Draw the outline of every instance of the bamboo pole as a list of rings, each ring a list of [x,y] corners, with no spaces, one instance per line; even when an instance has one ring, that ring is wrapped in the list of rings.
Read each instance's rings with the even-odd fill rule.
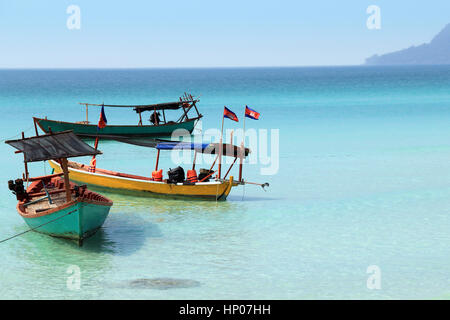
[[[165,125],[167,123],[165,114],[165,110],[163,109],[162,108],[163,117]]]
[[[218,172],[218,177],[220,180],[221,176],[221,166],[222,162],[223,144],[223,133],[224,121],[224,117],[222,113],[222,119],[221,132],[221,136],[219,146],[219,155]]]
[[[240,155],[239,174],[239,181],[242,182],[243,160],[244,162],[245,152],[245,114],[245,110],[244,110],[243,129],[243,139],[241,144]]]
[[[210,168],[209,171],[211,171],[215,164],[219,156],[220,155],[217,155]]]
[[[196,103],[197,102],[193,101],[193,105],[196,111],[197,115],[197,117],[200,117],[200,114],[197,108]]]
[[[71,193],[70,184],[68,167],[68,163],[67,158],[64,158],[60,159],[61,166],[64,176],[64,182],[66,193],[66,202],[70,202],[71,200]]]
[[[230,171],[234,165],[237,159],[237,157],[235,157],[233,162],[230,166],[228,170],[223,178],[224,179],[226,179],[227,176]]]
[[[197,151],[195,149],[194,154],[194,156],[192,170],[195,170],[195,164],[197,155]]]
[[[36,136],[40,136],[39,135],[37,127],[36,120],[37,119],[33,118],[34,125]]]
[[[187,119],[185,120],[189,120],[185,107],[183,102],[182,107],[184,112],[184,117]],[[179,122],[181,122],[185,119],[181,119],[183,120]]]
[[[154,107],[154,125],[159,125],[158,118],[156,112],[156,107]]]
[[[97,136],[95,141],[94,146],[95,150],[97,150],[99,141],[99,136]],[[95,155],[94,156],[95,158]]]
[[[29,175],[27,162],[25,160],[26,160],[25,153],[24,154],[24,161],[25,175],[25,180],[28,181]],[[25,139],[24,132],[22,132],[22,139]]]
[[[160,149],[157,149],[157,156],[155,170],[156,172],[158,169],[159,159],[160,153]]]

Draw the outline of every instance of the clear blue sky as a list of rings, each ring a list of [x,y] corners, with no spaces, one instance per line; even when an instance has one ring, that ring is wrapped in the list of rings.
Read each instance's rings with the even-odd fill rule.
[[[411,1],[403,0],[345,0],[341,1],[329,0],[302,1],[298,0],[257,1],[181,0],[114,1],[94,0],[0,0],[0,68],[63,68],[192,67],[342,65],[361,64],[369,55],[384,53],[427,42],[450,21],[450,0]],[[367,30],[366,25],[367,15],[366,8],[373,3],[381,8],[381,30]],[[81,8],[81,30],[68,30],[66,26],[67,15],[66,10],[73,3]]]

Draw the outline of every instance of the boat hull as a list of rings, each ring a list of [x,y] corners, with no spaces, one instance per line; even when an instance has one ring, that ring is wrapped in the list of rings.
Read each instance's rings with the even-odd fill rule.
[[[147,137],[166,136],[170,136],[172,132],[178,129],[182,129],[186,130],[191,134],[198,119],[198,118],[188,120],[184,122],[178,123],[158,125],[108,125],[100,130],[99,131],[96,124],[88,124],[68,122],[58,121],[38,118],[34,118],[35,121],[44,132],[49,133],[51,128],[51,132],[59,132],[68,130],[72,130],[77,135],[83,137],[89,137],[91,138],[99,136],[99,137],[106,136]]]
[[[178,184],[172,184],[147,180],[136,179],[110,175],[106,174],[88,172],[84,170],[74,169],[69,166],[70,179],[76,182],[98,187],[107,188],[113,191],[140,194],[150,194],[166,196],[177,198],[182,197],[213,200],[225,200],[230,192],[232,187],[238,185],[233,181],[233,177],[226,181],[221,182],[217,181],[193,184],[192,185]],[[50,166],[54,169],[55,173],[60,173],[62,170],[58,163],[54,161],[49,161]]]
[[[81,244],[83,240],[91,236],[102,226],[110,211],[111,205],[98,204],[81,201],[74,201],[51,213],[26,217],[18,210],[21,215],[29,227],[35,231],[52,236],[74,240]]]

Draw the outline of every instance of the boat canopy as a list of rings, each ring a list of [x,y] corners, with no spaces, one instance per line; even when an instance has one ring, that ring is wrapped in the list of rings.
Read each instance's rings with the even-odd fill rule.
[[[96,155],[102,153],[90,146],[81,140],[71,131],[61,131],[63,132],[52,133],[44,135],[14,140],[9,140],[4,142],[24,153],[24,161],[27,162],[43,161],[47,160],[81,156]]]
[[[163,103],[147,105],[113,105],[99,104],[79,103],[83,105],[94,106],[113,107],[122,108],[133,108],[136,113],[140,113],[145,111],[172,110],[176,110],[181,108],[183,104],[191,104],[199,101],[197,100],[182,100],[184,101],[179,101]]]
[[[187,104],[188,106],[193,103],[197,102],[199,100],[183,100],[185,101],[181,101],[164,103],[149,105],[138,106],[134,106],[134,111],[135,109],[136,113],[140,113],[145,111],[172,110],[176,110],[181,108],[182,106]]]
[[[170,141],[172,142],[166,141],[168,142],[161,142],[156,145],[156,149],[163,150],[182,149],[186,149],[195,150],[198,152],[209,154],[219,154],[220,148],[218,143],[198,143],[184,142]],[[223,144],[223,155],[226,156],[236,157],[239,156],[240,147],[230,144]],[[245,148],[245,156],[247,156],[250,152],[249,148]]]
[[[113,139],[120,142],[146,147],[155,148],[159,150],[171,150],[175,149],[182,150],[194,150],[201,153],[210,154],[219,154],[220,146],[219,148],[219,143],[198,143],[179,141],[174,141],[159,139],[145,139],[147,140],[139,139],[131,139],[123,137],[110,137]],[[229,144],[223,144],[223,156],[238,157],[240,156],[241,147],[235,145]],[[249,148],[245,148],[245,158],[251,152]]]
[[[240,156],[241,148],[241,147],[234,145],[226,143],[222,144],[223,149],[222,154],[223,156],[238,157]],[[203,153],[212,154],[219,154],[220,148],[220,144],[218,143],[210,143],[207,148],[203,149]],[[247,157],[250,152],[250,148],[245,148],[244,157]]]
[[[162,142],[156,144],[155,148],[161,150],[183,149],[191,150],[195,150],[199,152],[204,152],[202,151],[210,145],[207,143],[200,143],[180,142]]]

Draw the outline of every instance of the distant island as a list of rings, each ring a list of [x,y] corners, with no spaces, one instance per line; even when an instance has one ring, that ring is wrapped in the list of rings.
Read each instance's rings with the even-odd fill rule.
[[[365,64],[368,65],[419,65],[442,64],[450,64],[450,22],[443,30],[434,37],[430,43],[426,43],[418,46],[413,46],[406,49],[381,55],[375,55],[366,59]]]

